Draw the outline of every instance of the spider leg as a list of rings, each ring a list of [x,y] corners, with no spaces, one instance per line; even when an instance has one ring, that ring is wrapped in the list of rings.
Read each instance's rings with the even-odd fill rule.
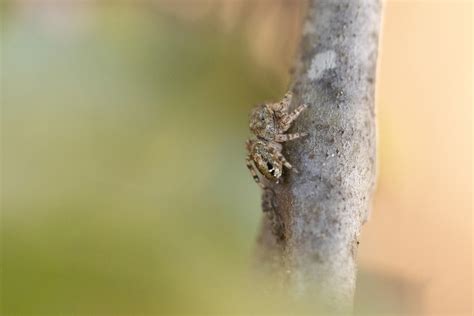
[[[286,160],[286,159],[278,148],[275,147],[277,146],[269,146],[269,150],[273,156],[274,155],[279,161],[281,161],[286,168],[291,169],[297,173],[299,172]]]
[[[274,141],[279,142],[284,142],[296,139],[302,137],[304,137],[308,135],[308,133],[294,133],[292,134],[280,134],[276,135]]]
[[[274,110],[279,117],[283,117],[287,114],[289,106],[291,103],[292,97],[292,93],[288,91],[280,102],[271,104],[272,109]]]
[[[290,113],[282,117],[281,122],[281,127],[282,125],[281,132],[284,132],[288,130],[291,124],[301,113],[303,111],[308,107],[306,104],[304,104],[297,107],[297,108]]]
[[[264,186],[262,182],[261,182],[254,165],[252,164],[250,156],[247,156],[246,161],[246,165],[250,172],[255,182],[263,189],[264,189]]]
[[[247,151],[250,152],[251,148],[252,142],[251,140],[247,140],[245,144],[246,146]]]
[[[288,91],[290,92],[287,92],[280,103],[282,104],[285,110],[286,111],[287,111],[290,104],[291,104],[292,98],[292,92]]]

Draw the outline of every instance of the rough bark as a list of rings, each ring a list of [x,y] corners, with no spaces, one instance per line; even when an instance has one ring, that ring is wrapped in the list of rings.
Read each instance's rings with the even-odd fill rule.
[[[375,178],[376,136],[374,106],[374,88],[381,6],[378,0],[312,0],[309,5],[307,17],[305,21],[299,56],[296,63],[292,90],[294,94],[292,108],[305,102],[310,107],[298,118],[290,132],[303,131],[310,132],[308,137],[285,144],[283,153],[300,173],[286,172],[284,183],[271,185],[273,210],[267,210],[268,216],[264,217],[258,251],[262,266],[280,282],[293,298],[317,301],[333,311],[349,311],[352,307],[356,275],[356,255],[361,227],[368,217]],[[271,227],[281,227],[271,231]]]

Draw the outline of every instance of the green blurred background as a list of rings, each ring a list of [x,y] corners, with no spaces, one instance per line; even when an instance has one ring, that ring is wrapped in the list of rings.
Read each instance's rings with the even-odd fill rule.
[[[246,169],[244,162],[248,110],[259,100],[279,96],[284,90],[284,79],[265,71],[250,58],[241,34],[220,32],[212,15],[204,22],[184,21],[157,9],[130,5],[114,5],[70,8],[66,3],[53,6],[8,7],[3,13],[2,47],[3,137],[3,223],[2,227],[3,309],[4,314],[155,312],[170,313],[210,312],[229,303],[227,298],[238,285],[249,265],[260,215],[258,190]]]
[[[290,80],[288,72],[297,44],[304,8],[304,1],[163,1],[135,2],[29,1],[3,1],[1,11],[2,195],[1,239],[2,315],[125,315],[140,314],[173,315],[286,314],[274,300],[258,297],[249,275],[260,217],[259,192],[244,164],[248,111],[258,101],[281,98]],[[473,293],[466,281],[472,280],[468,247],[472,248],[470,195],[473,187],[465,168],[472,170],[470,127],[473,74],[465,69],[471,60],[472,16],[469,3],[437,4],[422,1],[411,3],[387,2],[378,84],[380,180],[372,218],[362,236],[360,250],[361,274],[358,290],[358,309],[361,314],[387,312],[397,315],[468,315]],[[460,86],[447,85],[440,78],[459,78]],[[446,195],[444,181],[452,184]],[[408,67],[416,75],[406,75]],[[443,134],[429,134],[443,129]]]

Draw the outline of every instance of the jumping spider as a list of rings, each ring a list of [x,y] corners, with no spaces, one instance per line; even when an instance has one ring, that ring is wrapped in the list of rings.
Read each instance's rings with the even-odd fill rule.
[[[291,124],[307,106],[304,104],[299,106],[292,112],[288,114],[288,108],[291,102],[292,95],[289,91],[279,103],[267,103],[259,105],[252,111],[250,118],[250,129],[257,138],[248,140],[246,144],[248,153],[246,160],[246,164],[254,180],[258,183],[261,188],[265,187],[257,174],[257,170],[267,179],[274,182],[279,183],[283,170],[283,166],[289,169],[293,168],[281,153],[282,147],[281,143],[308,135],[304,133],[284,134],[290,128]]]

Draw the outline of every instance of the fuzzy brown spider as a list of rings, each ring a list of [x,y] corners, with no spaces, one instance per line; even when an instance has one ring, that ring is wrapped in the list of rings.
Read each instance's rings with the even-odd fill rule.
[[[282,147],[281,143],[299,138],[307,135],[307,133],[301,133],[285,134],[293,122],[307,106],[304,104],[299,106],[293,111],[288,114],[288,109],[292,99],[292,95],[289,91],[279,103],[267,103],[259,105],[252,111],[250,118],[250,129],[257,138],[248,140],[246,144],[248,153],[246,160],[246,164],[254,180],[263,188],[265,187],[258,175],[257,171],[267,179],[274,182],[279,183],[284,168],[293,169],[292,165],[288,162],[282,154]]]

